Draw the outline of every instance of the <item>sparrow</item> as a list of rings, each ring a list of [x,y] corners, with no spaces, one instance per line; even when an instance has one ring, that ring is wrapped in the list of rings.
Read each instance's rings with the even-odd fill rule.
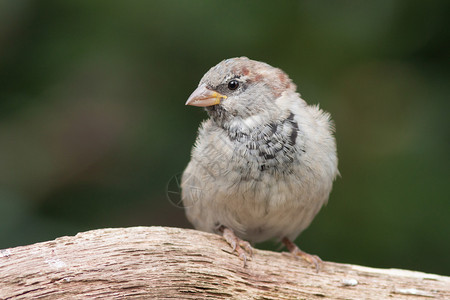
[[[191,159],[183,173],[181,182],[182,198],[188,220],[199,230],[221,234],[246,265],[247,253],[252,255],[252,244],[272,239],[280,240],[291,253],[304,258],[318,269],[321,262],[320,258],[300,250],[293,242],[300,233],[308,227],[323,205],[327,203],[333,182],[338,174],[338,163],[333,123],[329,114],[323,111],[316,105],[308,105],[296,90],[296,86],[285,72],[262,62],[244,57],[225,59],[209,70],[200,81],[199,85],[189,97],[185,105],[204,107],[209,117],[200,125],[197,138],[191,154]]]

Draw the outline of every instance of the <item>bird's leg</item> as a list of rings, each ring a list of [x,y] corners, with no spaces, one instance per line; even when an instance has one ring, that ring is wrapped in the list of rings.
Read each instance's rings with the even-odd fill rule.
[[[238,255],[244,262],[244,267],[246,266],[247,256],[247,252],[251,258],[253,251],[253,250],[249,242],[243,240],[237,237],[232,230],[222,225],[217,229],[222,233],[222,234],[224,238],[231,247],[233,252],[235,251]]]
[[[292,255],[300,256],[305,260],[315,266],[317,272],[319,272],[319,268],[322,261],[318,256],[309,254],[299,249],[297,245],[292,242],[291,240],[286,237],[282,238],[282,242],[286,247]]]

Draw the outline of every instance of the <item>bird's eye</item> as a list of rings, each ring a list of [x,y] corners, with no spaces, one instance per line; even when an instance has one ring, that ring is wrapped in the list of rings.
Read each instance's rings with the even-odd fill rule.
[[[239,82],[236,80],[232,80],[228,82],[228,89],[233,90],[237,89],[239,86]]]

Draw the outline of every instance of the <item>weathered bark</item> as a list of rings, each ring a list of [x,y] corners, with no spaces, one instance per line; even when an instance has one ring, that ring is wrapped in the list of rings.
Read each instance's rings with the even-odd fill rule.
[[[53,299],[71,298],[82,299],[103,297],[107,298],[214,299],[232,298],[237,299],[313,299],[317,298],[344,299],[409,299],[426,297],[440,299],[450,299],[450,277],[396,269],[377,269],[353,265],[325,262],[319,272],[302,260],[285,253],[256,250],[246,267],[220,236],[192,230],[158,227],[136,227],[132,228],[103,229],[80,233],[72,237],[62,237],[55,240],[31,245],[0,250],[0,299],[44,298]]]

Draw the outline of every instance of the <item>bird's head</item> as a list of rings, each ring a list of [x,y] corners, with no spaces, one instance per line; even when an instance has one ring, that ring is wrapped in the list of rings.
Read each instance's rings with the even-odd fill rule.
[[[266,113],[274,112],[279,110],[277,100],[289,91],[295,93],[296,87],[288,76],[281,70],[262,62],[252,60],[245,57],[239,57],[224,60],[212,68],[204,75],[195,91],[191,94],[186,103],[186,105],[205,107],[212,119],[218,122],[223,122],[235,118],[244,119]]]

